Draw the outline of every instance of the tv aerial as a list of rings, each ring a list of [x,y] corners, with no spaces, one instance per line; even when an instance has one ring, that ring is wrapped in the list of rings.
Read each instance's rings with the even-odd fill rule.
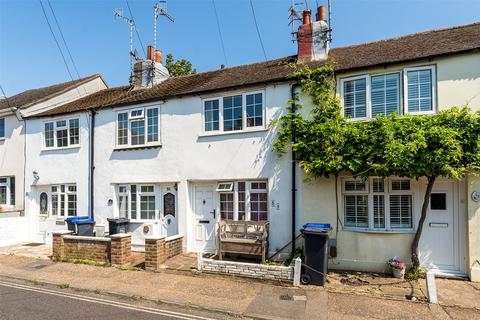
[[[155,2],[154,7],[154,54],[156,54],[156,45],[157,25],[157,20],[158,16],[162,16],[164,17],[171,22],[174,22],[174,17],[170,15],[167,11],[167,2],[166,0],[162,0],[158,2]]]
[[[116,19],[120,19],[127,23],[129,27],[130,31],[130,50],[129,54],[130,60],[130,64],[131,78],[133,74],[133,57],[135,56],[135,59],[137,59],[138,55],[135,51],[135,55],[134,56],[133,48],[133,32],[136,28],[136,26],[134,20],[124,15],[123,10],[122,8],[116,8],[114,12],[114,18]]]
[[[303,5],[303,1],[302,3],[294,2],[294,0],[292,0],[290,8],[288,9],[289,13],[289,17],[288,18],[289,22],[288,25],[292,27],[291,35],[292,39],[292,43],[296,41],[295,36],[297,32],[295,30],[295,22],[298,21],[302,21],[302,17],[297,9],[297,6]]]

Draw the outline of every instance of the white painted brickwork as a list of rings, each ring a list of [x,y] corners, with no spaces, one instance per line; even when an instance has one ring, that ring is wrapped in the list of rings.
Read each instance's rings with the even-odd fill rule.
[[[231,275],[267,280],[272,280],[293,281],[294,271],[294,267],[273,266],[249,263],[244,263],[228,261],[223,261],[208,259],[201,259],[200,268],[202,272],[215,273]]]

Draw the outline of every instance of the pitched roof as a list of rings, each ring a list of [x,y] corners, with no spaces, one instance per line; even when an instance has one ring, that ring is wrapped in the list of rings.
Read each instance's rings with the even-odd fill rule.
[[[75,80],[56,84],[49,86],[25,91],[13,96],[6,98],[0,100],[0,110],[9,108],[10,107],[15,107],[21,109],[25,108],[31,105],[51,98],[61,94],[89,81],[98,77],[102,77],[98,74],[94,74],[89,76]]]
[[[198,94],[247,86],[274,82],[287,81],[292,71],[291,63],[296,63],[296,56],[292,56],[274,60],[226,68],[187,76],[173,77],[151,88],[137,90],[133,90],[128,86],[105,89],[86,97],[42,113],[38,116],[47,116],[85,110],[147,102],[185,95]],[[337,72],[344,72],[349,70],[416,60],[445,55],[457,54],[480,49],[480,22],[467,25],[418,33],[374,42],[330,49],[328,61],[312,62],[308,64],[312,67],[319,66],[326,63],[331,63],[335,68]]]

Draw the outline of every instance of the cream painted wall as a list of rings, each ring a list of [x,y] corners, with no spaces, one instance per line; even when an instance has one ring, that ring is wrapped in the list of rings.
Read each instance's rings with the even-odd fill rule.
[[[472,200],[471,195],[474,191],[480,192],[480,178],[478,174],[474,175],[472,174],[467,179],[468,219],[468,227],[467,231],[468,241],[468,259],[467,263],[468,267],[469,275],[472,281],[480,282],[480,202],[476,202]]]

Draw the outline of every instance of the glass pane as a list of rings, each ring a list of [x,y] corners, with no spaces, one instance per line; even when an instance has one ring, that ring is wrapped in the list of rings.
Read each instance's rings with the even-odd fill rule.
[[[228,219],[232,220],[234,219],[233,200],[233,193],[221,193],[220,196],[220,211],[221,219]]]
[[[131,219],[137,219],[137,190],[136,185],[131,185]]]
[[[119,197],[119,216],[122,218],[128,218],[128,195],[123,195]]]
[[[77,213],[77,199],[75,194],[69,194],[67,197],[68,201],[67,205],[68,207],[67,212],[68,216],[75,216]]]
[[[373,199],[374,203],[373,202],[374,214],[374,228],[385,228],[385,203],[384,196],[382,195],[374,195]]]
[[[250,195],[250,211],[251,213],[250,220],[255,221],[263,221],[268,220],[268,194],[265,192],[252,192]],[[263,183],[258,183],[261,184]]]
[[[347,81],[344,82],[344,115],[354,118],[366,117],[366,78]]]
[[[117,117],[117,141],[118,145],[124,145],[128,144],[128,114],[126,113],[119,113]]]
[[[58,195],[55,194],[51,196],[52,206],[52,215],[58,215]]]
[[[242,96],[240,94],[239,96],[225,97],[224,96],[223,101],[224,131],[228,131],[241,130],[243,126],[242,100]]]
[[[4,138],[5,136],[5,120],[4,118],[0,118],[0,138]]]
[[[410,190],[410,180],[393,180],[392,183],[392,190],[395,191]]]
[[[57,129],[56,133],[57,137],[57,147],[67,147],[68,145],[68,130],[66,129]]]
[[[70,139],[70,145],[78,145],[79,143],[79,119],[72,119],[70,120],[69,121]]]
[[[131,145],[141,145],[145,144],[145,123],[144,119],[140,119],[140,120],[131,121]]]
[[[169,215],[171,215],[175,217],[176,213],[175,206],[175,195],[171,193],[168,193],[163,196],[163,203],[164,207],[163,211],[164,216]]]
[[[10,205],[15,206],[16,202],[15,201],[15,187],[16,189],[15,183],[15,179],[16,178],[12,177],[10,179]]]
[[[447,206],[446,195],[445,193],[433,193],[431,194],[430,205],[430,209],[433,210],[447,210]]]
[[[7,199],[7,186],[1,185],[0,188],[0,204],[6,205]]]
[[[141,188],[141,192],[154,192],[154,186],[150,185],[142,185]]]
[[[359,179],[357,180],[349,180],[345,181],[345,191],[365,191],[366,189],[366,181]]]
[[[45,129],[44,133],[45,145],[46,148],[53,147],[54,147],[54,123],[52,122],[50,123],[45,123]]]
[[[147,113],[148,129],[148,139],[147,137],[148,142],[156,142],[159,140],[158,133],[158,109],[156,108],[154,109],[148,109]]]
[[[146,220],[150,220],[155,219],[155,196],[141,196],[140,199],[140,213],[141,219]]]
[[[246,95],[246,107],[247,127],[263,126],[263,115],[262,94],[260,93],[258,94]]]
[[[238,182],[238,220],[245,220],[245,182]]]

